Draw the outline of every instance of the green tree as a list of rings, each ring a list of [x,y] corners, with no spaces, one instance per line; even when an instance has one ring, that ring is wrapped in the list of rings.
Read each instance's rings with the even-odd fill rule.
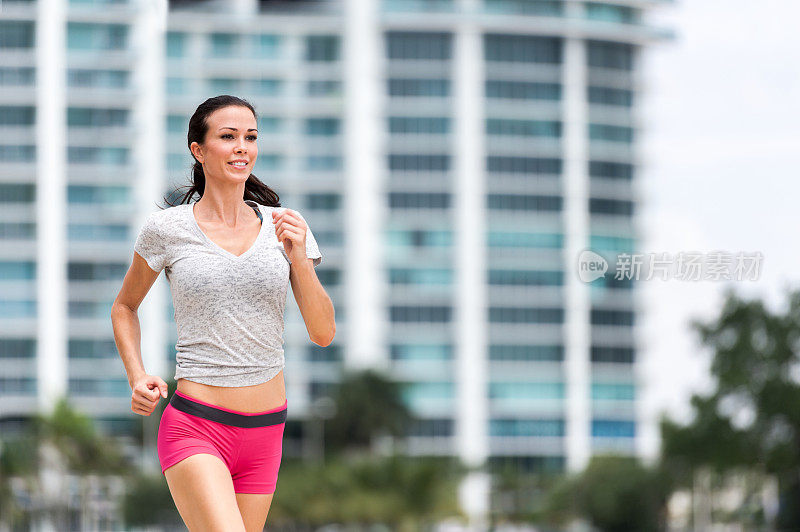
[[[659,467],[644,467],[636,457],[608,454],[593,456],[586,469],[579,474],[566,476],[549,492],[546,507],[540,516],[550,522],[563,525],[576,516],[586,518],[602,532],[646,532],[666,530],[666,504],[671,491],[670,477]]]
[[[347,449],[360,452],[368,450],[374,437],[384,433],[397,437],[404,436],[413,417],[402,399],[400,384],[373,370],[345,373],[333,391],[332,398],[336,406],[336,413],[325,425],[325,440],[326,454],[336,455]]]
[[[780,504],[776,525],[781,529],[800,529],[800,385],[797,372],[800,365],[800,291],[788,291],[788,304],[784,312],[773,313],[759,300],[745,300],[729,290],[719,315],[709,322],[693,321],[692,325],[703,343],[712,351],[711,371],[716,387],[709,395],[696,395],[692,397],[693,421],[687,425],[680,425],[666,418],[661,421],[663,460],[682,484],[690,486],[697,472],[703,468],[721,474],[745,470],[758,471],[777,478],[780,495]]]

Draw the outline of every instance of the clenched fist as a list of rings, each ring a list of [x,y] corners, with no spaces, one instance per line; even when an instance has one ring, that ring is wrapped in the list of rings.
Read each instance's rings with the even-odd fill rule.
[[[160,398],[162,397],[166,398],[168,394],[168,387],[165,381],[159,377],[154,375],[145,375],[136,380],[132,387],[132,399],[131,403],[132,411],[141,415],[150,416],[154,410]]]

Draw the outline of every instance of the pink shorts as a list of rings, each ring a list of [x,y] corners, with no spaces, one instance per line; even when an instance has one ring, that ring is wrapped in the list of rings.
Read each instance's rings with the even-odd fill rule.
[[[205,453],[219,457],[229,469],[236,493],[274,493],[282,454],[282,442],[286,416],[286,402],[282,406],[264,412],[246,413],[220,407],[176,391],[163,411],[158,430],[157,449],[162,472],[191,455]]]

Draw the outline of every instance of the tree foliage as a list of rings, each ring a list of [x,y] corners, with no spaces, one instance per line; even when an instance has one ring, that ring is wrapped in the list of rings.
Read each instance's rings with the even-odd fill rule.
[[[719,315],[708,323],[695,320],[692,324],[701,341],[712,352],[711,371],[716,387],[709,395],[696,395],[692,397],[693,420],[685,426],[664,418],[661,423],[663,459],[680,477],[684,485],[690,483],[697,468],[707,467],[720,474],[743,468],[757,469],[778,478],[781,500],[777,526],[789,528],[800,527],[800,352],[800,291],[790,291],[785,312],[772,312],[759,300],[745,300],[729,290]]]

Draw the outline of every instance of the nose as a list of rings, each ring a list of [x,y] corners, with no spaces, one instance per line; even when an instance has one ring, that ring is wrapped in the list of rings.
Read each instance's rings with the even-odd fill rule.
[[[237,153],[246,153],[246,147],[245,143],[243,139],[240,139],[240,141],[235,148]]]

